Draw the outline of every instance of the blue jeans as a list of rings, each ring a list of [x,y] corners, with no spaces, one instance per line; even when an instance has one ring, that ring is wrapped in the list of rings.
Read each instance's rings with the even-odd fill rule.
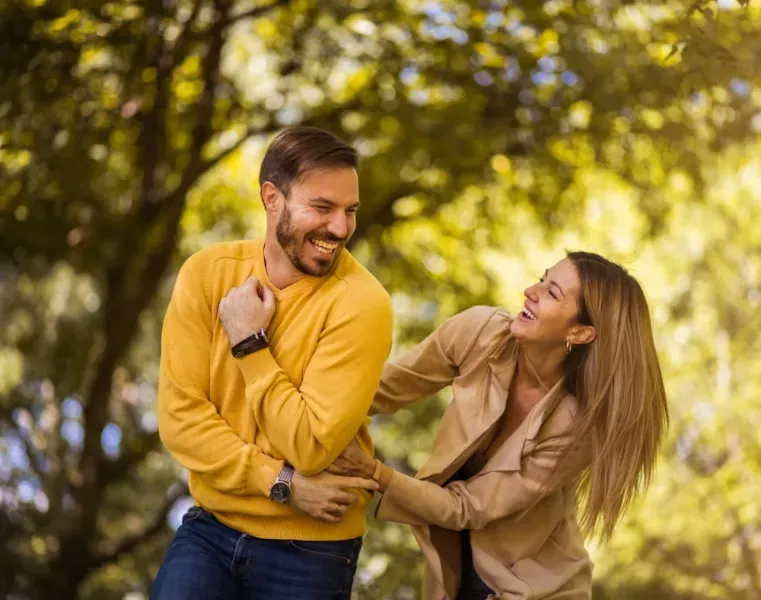
[[[322,542],[263,539],[241,533],[222,524],[209,512],[194,506],[183,516],[183,520],[167,550],[152,589],[150,600],[349,600],[362,539]]]
[[[461,563],[462,567],[461,576],[462,582],[456,600],[485,600],[493,591],[485,584],[476,571],[473,563],[472,550],[469,530],[465,530],[461,532]]]

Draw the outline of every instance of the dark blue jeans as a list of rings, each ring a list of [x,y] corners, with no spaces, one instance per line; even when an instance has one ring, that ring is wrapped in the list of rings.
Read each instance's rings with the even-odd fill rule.
[[[209,512],[194,506],[184,515],[182,523],[169,546],[152,589],[151,600],[349,600],[358,557],[362,543],[361,537],[345,541],[312,542],[306,541],[261,539],[241,533],[222,524]]]
[[[472,549],[470,541],[470,533],[468,529],[461,532],[461,548],[462,582],[456,600],[486,600],[493,591],[485,584],[476,571],[473,564]]]

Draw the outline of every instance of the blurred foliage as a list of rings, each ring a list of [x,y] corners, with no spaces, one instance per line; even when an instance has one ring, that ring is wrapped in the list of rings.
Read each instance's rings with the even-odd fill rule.
[[[363,208],[353,250],[393,294],[398,324],[395,354],[421,338],[444,317],[478,302],[518,305],[520,290],[568,247],[600,251],[629,264],[649,292],[675,420],[654,489],[627,518],[609,547],[595,549],[598,598],[761,598],[759,487],[759,317],[761,269],[758,133],[761,129],[761,7],[746,0],[671,2],[639,0],[317,1],[310,0],[112,1],[17,0],[0,3],[0,311],[4,325],[0,337],[0,596],[19,598],[144,598],[187,499],[183,474],[162,450],[156,433],[155,394],[160,326],[177,267],[188,254],[215,241],[263,234],[255,170],[271,133],[297,122],[329,128],[360,148]],[[405,527],[371,522],[356,586],[360,598],[415,598],[422,566],[414,541]],[[373,425],[380,453],[400,468],[412,471],[424,462],[440,412],[449,400],[445,394]]]

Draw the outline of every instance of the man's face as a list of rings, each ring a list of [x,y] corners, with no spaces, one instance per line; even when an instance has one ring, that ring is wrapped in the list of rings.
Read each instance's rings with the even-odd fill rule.
[[[325,276],[330,272],[338,256],[356,229],[356,214],[359,207],[358,177],[354,168],[342,168],[308,172],[292,185],[288,197],[282,199],[282,206],[276,228],[276,238],[295,268],[306,275],[315,276]]]

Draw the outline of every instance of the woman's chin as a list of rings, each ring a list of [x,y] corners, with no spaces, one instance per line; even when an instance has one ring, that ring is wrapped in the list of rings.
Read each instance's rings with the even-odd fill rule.
[[[534,322],[525,322],[517,319],[511,324],[510,331],[513,339],[519,344],[524,346],[529,345],[542,345],[547,342],[542,338],[540,333],[534,326]]]
[[[510,332],[512,336],[516,341],[520,343],[526,340],[527,334],[528,333],[523,323],[520,320],[516,319],[512,321],[510,328]]]

